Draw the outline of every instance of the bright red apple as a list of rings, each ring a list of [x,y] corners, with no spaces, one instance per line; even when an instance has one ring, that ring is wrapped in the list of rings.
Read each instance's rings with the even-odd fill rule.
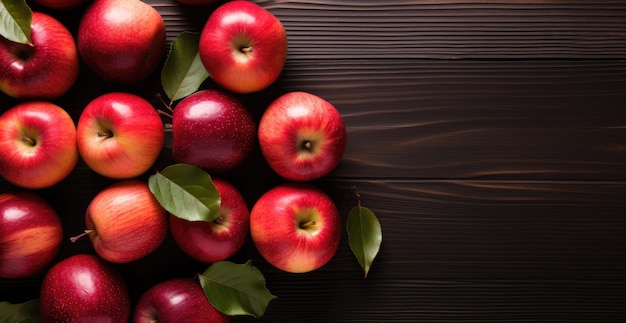
[[[76,144],[76,127],[70,115],[63,109],[57,105],[46,101],[29,101],[15,105],[0,116],[0,175],[12,184],[29,189],[40,189],[53,186],[68,176],[74,168],[78,159],[78,152]]]
[[[78,254],[65,259],[57,263],[46,273],[40,289],[40,313],[44,322],[128,322],[130,315],[130,298],[128,290],[122,278],[115,268],[92,255],[84,254]]]
[[[137,177],[147,171],[155,162],[162,150],[165,134],[162,120],[152,105],[144,99],[134,94],[122,92],[112,92],[100,96],[92,100],[83,110],[77,125],[77,146],[81,157],[92,170],[106,177],[117,179],[125,179]]]
[[[135,308],[134,323],[177,323],[181,322],[190,323],[225,323],[230,322],[230,317],[220,312],[212,306],[205,295],[203,290],[199,282],[190,278],[173,278],[161,282],[148,289],[140,298]]]
[[[76,8],[92,0],[31,0],[34,2],[45,7],[57,10],[67,10]]]
[[[88,206],[85,217],[86,225],[85,233],[71,238],[73,242],[84,235],[88,235],[97,254],[104,259],[113,263],[125,263],[137,260],[146,256],[156,250],[166,238],[167,232],[167,216],[166,212],[151,193],[147,183],[137,180],[124,180],[115,183],[105,188],[94,197]]]
[[[232,1],[219,6],[209,17],[202,31],[199,46],[199,54],[202,62],[214,81],[221,86],[231,91],[239,93],[249,93],[263,90],[276,81],[283,69],[286,60],[288,43],[286,32],[280,20],[266,9],[251,1]]]
[[[80,61],[76,43],[70,31],[60,22],[52,16],[39,12],[33,12],[30,33],[32,45],[23,44],[10,41],[0,35],[0,90],[11,97],[21,99],[43,99],[50,100],[58,98],[65,94],[74,84],[78,77]]]
[[[222,172],[230,171],[237,167],[246,159],[253,149],[256,139],[256,124],[251,114],[241,102],[234,96],[217,90],[201,90],[181,100],[175,107],[172,118],[172,150],[174,159],[179,162],[193,165],[209,171]]]
[[[139,82],[145,79],[156,70],[165,54],[166,37],[165,24],[159,13],[150,5],[139,0],[96,0],[88,6],[79,23],[77,39],[78,51],[84,62],[96,75],[109,82],[126,84]]]
[[[170,231],[175,241],[184,252],[196,260],[207,263],[213,263],[228,259],[241,249],[249,231],[249,211],[245,200],[235,186],[225,180],[218,178],[212,178],[212,182],[216,187],[221,197],[220,214],[218,218],[212,222],[194,221],[189,221],[170,215]]]
[[[318,188],[305,183],[285,183],[270,189],[259,198],[253,207],[250,214],[250,232],[254,244],[264,259],[274,266],[287,272],[298,273],[308,272],[320,268],[332,259],[338,248],[341,236],[341,220],[340,215],[334,203],[330,197]]]
[[[291,92],[281,96],[271,103],[263,114],[258,126],[258,140],[263,155],[270,166],[277,174],[289,180],[296,181],[308,181],[320,178],[334,170],[341,160],[347,146],[347,131],[342,117],[336,108],[327,101],[320,97],[306,92]]]
[[[63,227],[56,211],[47,201],[32,191],[14,191],[0,194],[0,277],[7,278],[21,278],[30,276],[38,273],[45,269],[55,258],[60,248],[62,241]]]

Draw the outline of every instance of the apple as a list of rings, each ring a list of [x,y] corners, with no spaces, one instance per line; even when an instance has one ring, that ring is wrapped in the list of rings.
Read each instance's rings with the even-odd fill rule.
[[[86,229],[84,233],[71,238],[72,243],[83,236],[88,235],[97,254],[103,259],[113,263],[126,263],[140,259],[155,251],[165,240],[167,233],[167,216],[166,212],[154,197],[149,189],[148,184],[142,181],[132,179],[115,182],[98,193],[90,202],[87,208],[85,217]]]
[[[213,263],[228,259],[241,249],[249,231],[249,211],[245,200],[236,187],[225,180],[218,178],[212,178],[212,182],[216,187],[221,197],[220,214],[218,218],[211,222],[197,221],[188,221],[170,214],[170,231],[176,243],[186,254],[199,261],[206,263]]]
[[[309,181],[323,177],[335,169],[341,160],[347,146],[347,131],[341,115],[334,106],[322,98],[310,93],[297,91],[284,94],[272,102],[264,112],[259,123],[258,132],[259,145],[262,153],[271,168],[278,174],[284,178],[293,181]]]
[[[182,99],[175,107],[172,116],[172,151],[174,159],[181,163],[191,164],[209,171],[220,172],[230,171],[239,166],[250,155],[256,140],[256,124],[251,114],[241,102],[234,96],[218,90],[211,89],[199,91]]]
[[[0,194],[0,278],[21,278],[31,276],[40,272],[50,265],[58,253],[62,241],[63,227],[56,211],[47,201],[32,191],[13,191]]]
[[[91,0],[33,0],[33,2],[45,7],[57,10],[67,10],[76,8],[86,3]]]
[[[255,3],[247,1],[232,1],[223,4],[213,11],[207,20],[201,32],[198,51],[202,62],[214,81],[219,85],[233,92],[240,93],[250,93],[262,90],[271,85],[280,76],[286,60],[288,43],[286,32],[280,20],[269,11]]]
[[[165,53],[166,37],[165,24],[160,14],[150,5],[138,0],[96,0],[88,6],[80,20],[78,28],[77,41],[78,51],[84,62],[96,75],[109,82],[124,84],[136,83],[144,80],[159,66]]]
[[[136,177],[146,172],[155,162],[162,150],[165,136],[163,122],[155,109],[148,101],[134,94],[122,92],[111,92],[100,96],[94,99],[85,107],[80,116],[77,126],[77,146],[81,157],[90,168],[101,175],[115,179],[127,179]]]
[[[310,272],[321,267],[331,260],[338,248],[341,236],[341,220],[340,215],[332,199],[324,192],[311,184],[288,182],[279,185],[264,193],[254,205],[250,213],[250,231],[253,242],[259,252],[266,261],[277,268],[287,272],[296,273]]]
[[[19,103],[3,113],[0,117],[0,175],[12,184],[29,189],[39,189],[51,187],[67,177],[73,171],[78,159],[78,152],[76,142],[76,127],[70,115],[62,108],[52,103],[45,101],[30,101]]]
[[[128,290],[118,271],[109,264],[90,254],[77,254],[64,259],[54,265],[45,275],[40,290],[40,313],[44,322],[128,322],[130,315],[130,298]]]
[[[31,24],[30,37],[32,45],[14,42],[0,36],[0,90],[11,97],[19,99],[41,99],[50,100],[58,98],[65,94],[74,84],[78,77],[80,66],[80,61],[76,43],[70,31],[58,20],[47,14],[33,11]]]
[[[164,323],[176,323],[180,322],[191,323],[225,323],[230,322],[230,317],[220,312],[211,305],[204,292],[199,282],[189,278],[172,278],[154,285],[141,296],[135,308],[134,323],[151,323],[155,322]]]

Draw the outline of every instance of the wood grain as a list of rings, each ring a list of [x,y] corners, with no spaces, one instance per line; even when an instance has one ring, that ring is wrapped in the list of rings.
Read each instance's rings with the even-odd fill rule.
[[[511,59],[560,58],[623,58],[626,53],[626,5],[621,1],[451,1],[355,1],[351,0],[333,1],[253,1],[265,7],[282,20],[289,35],[289,58],[294,59],[414,59],[418,58],[431,59],[486,58]],[[169,28],[168,37],[173,38],[182,30],[200,31],[210,10],[191,10],[172,5],[174,0],[154,0],[150,2],[160,9]]]

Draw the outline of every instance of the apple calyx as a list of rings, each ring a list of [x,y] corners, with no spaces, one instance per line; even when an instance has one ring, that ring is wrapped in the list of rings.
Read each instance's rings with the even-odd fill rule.
[[[85,236],[90,234],[91,233],[96,231],[93,229],[86,229],[88,230],[84,230],[84,232],[76,236],[70,237],[70,241],[73,243],[80,239],[81,238]]]

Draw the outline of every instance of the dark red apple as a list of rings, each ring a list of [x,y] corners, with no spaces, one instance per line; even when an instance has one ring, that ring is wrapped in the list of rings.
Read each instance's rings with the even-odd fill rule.
[[[143,294],[136,305],[133,323],[177,323],[181,322],[190,323],[225,323],[230,322],[230,317],[220,312],[212,306],[205,295],[200,283],[190,278],[173,278],[154,285]]]
[[[222,179],[211,178],[221,197],[220,214],[218,218],[212,222],[194,221],[189,221],[170,215],[170,231],[178,246],[187,254],[197,260],[207,263],[213,263],[228,259],[241,249],[249,231],[249,211],[245,200],[235,186]]]
[[[39,273],[52,263],[60,248],[62,240],[63,228],[57,213],[49,203],[33,191],[14,191],[0,194],[0,277],[7,278],[20,278],[29,276]]]
[[[23,44],[10,41],[0,36],[0,90],[9,96],[20,99],[56,99],[65,94],[74,84],[78,77],[80,62],[76,43],[70,31],[57,19],[47,14],[33,11],[30,34],[32,45]]]
[[[224,172],[232,170],[240,165],[250,154],[254,146],[256,138],[256,124],[252,116],[242,102],[232,95],[216,90],[201,90],[181,100],[175,107],[172,118],[173,154],[174,159],[181,163],[191,164],[209,171]]]
[[[309,181],[325,176],[335,169],[341,160],[347,146],[347,131],[342,117],[337,109],[327,101],[316,95],[304,92],[291,92],[281,96],[271,103],[263,114],[259,123],[258,132],[259,145],[263,155],[270,166],[277,174],[289,180],[296,181]]]
[[[147,78],[160,64],[165,54],[166,36],[165,24],[159,12],[149,4],[138,0],[94,0],[84,12],[79,24],[77,38],[77,45],[79,53],[84,62],[96,75],[110,82],[126,84],[139,82]]]
[[[118,322],[123,323],[128,322],[130,315],[130,298],[128,290],[122,278],[115,268],[101,260],[95,256],[86,254],[78,254],[65,259],[56,264],[46,273],[40,289],[40,312],[44,322]]]

